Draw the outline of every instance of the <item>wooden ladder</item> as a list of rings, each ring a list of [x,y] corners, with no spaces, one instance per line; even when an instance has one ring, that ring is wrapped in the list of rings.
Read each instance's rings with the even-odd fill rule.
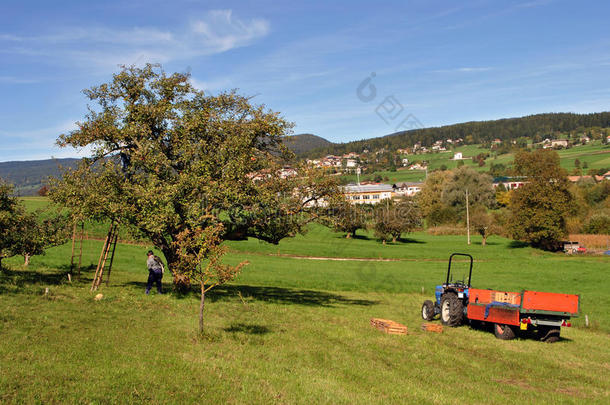
[[[110,274],[114,257],[116,246],[118,239],[118,224],[112,221],[106,238],[104,244],[96,270],[95,276],[93,280],[91,291],[97,290],[103,281],[104,271],[107,270],[106,281],[106,285],[109,285]],[[108,257],[110,254],[110,259],[108,263]]]

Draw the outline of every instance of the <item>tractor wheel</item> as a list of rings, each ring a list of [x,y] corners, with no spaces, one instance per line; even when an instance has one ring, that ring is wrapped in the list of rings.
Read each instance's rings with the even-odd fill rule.
[[[496,338],[503,340],[510,340],[515,338],[515,332],[513,328],[509,325],[496,323],[495,325],[494,323],[494,330]]]
[[[441,301],[441,323],[444,325],[454,327],[458,326],[462,323],[463,313],[463,305],[455,293],[447,293],[442,296]]]
[[[434,307],[434,303],[429,300],[425,300],[422,306],[421,314],[422,312],[422,318],[425,320],[429,321],[433,320],[433,319],[435,315]]]
[[[553,327],[545,326],[543,327],[539,327],[538,332],[538,337],[539,335],[541,341],[548,343],[553,343],[558,341],[560,336],[560,328],[558,327]]]

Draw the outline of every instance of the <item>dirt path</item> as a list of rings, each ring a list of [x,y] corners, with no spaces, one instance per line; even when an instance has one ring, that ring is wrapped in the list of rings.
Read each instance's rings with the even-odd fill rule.
[[[250,255],[267,256],[295,259],[308,260],[331,261],[347,261],[370,262],[398,262],[402,261],[425,262],[437,262],[446,263],[448,259],[440,258],[373,258],[351,257],[333,257],[311,256],[305,256],[286,254],[253,252],[235,251],[233,249],[232,253],[242,253]],[[453,262],[468,262],[468,260],[453,260]],[[483,262],[487,260],[476,260],[473,262]]]

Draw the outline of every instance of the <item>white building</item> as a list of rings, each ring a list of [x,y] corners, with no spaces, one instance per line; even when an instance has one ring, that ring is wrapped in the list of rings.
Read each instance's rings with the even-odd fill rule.
[[[423,183],[419,182],[400,182],[402,183],[397,183],[393,185],[395,195],[400,196],[412,196],[416,194],[422,190]]]
[[[358,165],[357,161],[354,159],[347,159],[346,162],[346,168],[356,168]]]
[[[353,204],[376,204],[384,200],[392,198],[393,188],[391,185],[385,184],[359,185],[352,184],[343,187],[343,193],[348,201]]]
[[[452,159],[455,160],[461,160],[463,159],[463,155],[462,152],[456,152],[453,157]]]

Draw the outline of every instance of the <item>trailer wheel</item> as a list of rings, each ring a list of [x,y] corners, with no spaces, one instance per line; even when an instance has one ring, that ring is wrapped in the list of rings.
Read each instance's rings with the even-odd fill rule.
[[[422,318],[425,320],[429,321],[433,320],[433,319],[435,315],[434,307],[434,303],[429,300],[425,300],[422,306],[421,314],[422,312]]]
[[[547,327],[540,327],[538,331],[539,336],[541,341],[548,343],[553,343],[558,341],[560,336],[560,328],[545,326]]]
[[[441,301],[441,323],[444,325],[454,327],[458,326],[462,323],[463,313],[463,305],[455,293],[447,293],[442,296]]]
[[[494,331],[496,338],[503,340],[510,340],[515,338],[515,332],[513,328],[509,325],[496,323],[495,325],[494,323]]]

